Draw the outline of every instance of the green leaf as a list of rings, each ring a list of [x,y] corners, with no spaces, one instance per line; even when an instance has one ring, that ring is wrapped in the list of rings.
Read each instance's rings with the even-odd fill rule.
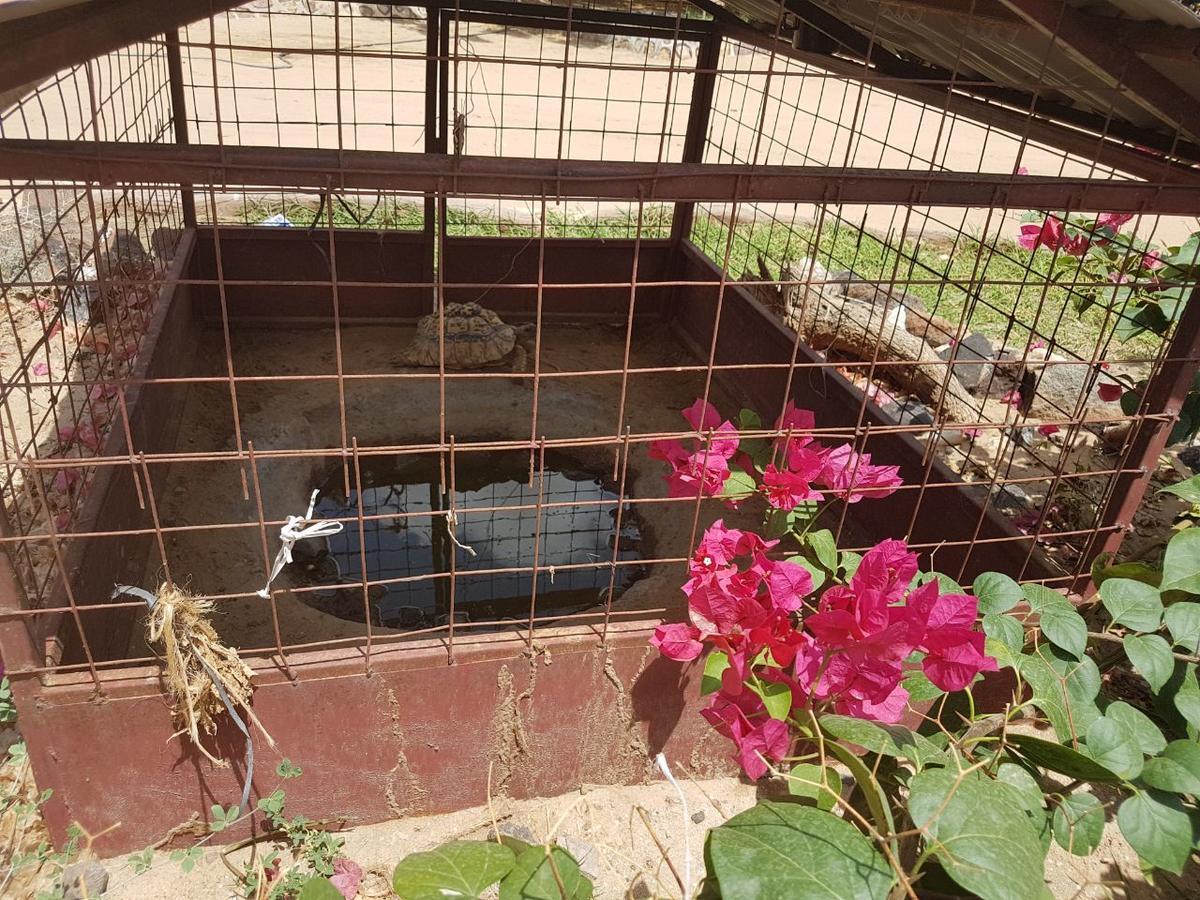
[[[1051,839],[1050,822],[1044,807],[1044,794],[1037,782],[1027,769],[1022,765],[1010,762],[1004,762],[999,765],[996,774],[998,780],[1014,788],[1017,792],[1014,796],[1018,797],[1030,819],[1030,824],[1038,835],[1043,853],[1048,851]]]
[[[1019,655],[1024,645],[1025,635],[1022,623],[1013,616],[1000,613],[993,613],[983,616],[982,624],[985,635],[999,641],[1015,653]]]
[[[1066,743],[1078,739],[1090,724],[1102,714],[1095,701],[1100,691],[1101,677],[1095,662],[1085,655],[1082,659],[1073,659],[1064,651],[1052,646],[1042,646],[1033,654],[1021,656],[1018,661],[1018,669],[1021,675],[1034,689],[1034,702],[1043,711],[1054,727],[1059,738]]]
[[[840,565],[844,578],[848,580],[855,574],[862,560],[862,555],[851,551],[843,551],[840,555]]]
[[[918,577],[921,585],[934,581],[938,583],[940,592],[944,594],[954,594],[961,595],[966,593],[965,589],[955,580],[949,576],[941,572],[931,571],[933,572],[923,573]]]
[[[858,790],[863,796],[879,833],[886,836],[892,853],[898,857],[899,851],[898,842],[894,836],[896,829],[889,800],[875,775],[865,764],[862,758],[847,746],[837,741],[831,741],[826,743],[826,749],[834,755],[847,768],[854,779]]]
[[[1182,806],[1178,797],[1156,791],[1147,791],[1138,793],[1126,799],[1118,809],[1117,820],[1122,834],[1142,860],[1154,867],[1180,874],[1190,855],[1196,834],[1194,817]]]
[[[821,728],[826,734],[858,745],[869,751],[887,756],[898,757],[912,761],[919,769],[930,762],[944,760],[944,752],[927,738],[900,725],[887,725],[847,716],[830,714],[820,717]]]
[[[1136,737],[1126,725],[1115,719],[1106,717],[1097,718],[1089,727],[1086,734],[1086,752],[1095,760],[1109,770],[1126,779],[1135,778],[1142,770],[1144,758]]]
[[[1064,796],[1053,811],[1052,829],[1055,840],[1065,849],[1076,856],[1089,856],[1099,845],[1105,825],[1105,814],[1103,806],[1097,798],[1089,793],[1081,792]]]
[[[743,499],[756,493],[758,488],[756,480],[749,474],[737,469],[731,471],[718,497],[722,499]]]
[[[752,681],[748,681],[746,686],[761,698],[768,714],[773,718],[782,721],[786,721],[791,711],[793,699],[791,689],[787,684],[778,682],[761,681],[756,684]]]
[[[932,700],[942,696],[945,692],[930,681],[923,671],[916,669],[907,671],[902,680],[902,686],[909,692],[909,702],[922,702]]]
[[[1174,669],[1174,659],[1169,645],[1163,637],[1155,634],[1145,635],[1131,634],[1124,637],[1123,644],[1126,654],[1137,672],[1144,677],[1154,691],[1158,692],[1169,679]]]
[[[1040,614],[1045,607],[1062,602],[1068,602],[1062,595],[1042,585],[1030,583],[1022,585],[1022,591],[1032,612]]]
[[[710,832],[708,851],[723,900],[792,900],[810,898],[825,900],[886,900],[894,880],[891,869],[872,842],[849,823],[829,813],[801,805],[763,801]]]
[[[803,763],[792,768],[787,779],[788,792],[794,796],[814,800],[817,809],[828,811],[833,809],[836,804],[836,796],[841,794],[842,786],[841,778],[836,770],[830,767]]]
[[[1200,684],[1197,684],[1196,665],[1188,663],[1185,667],[1182,680],[1175,692],[1173,698],[1173,703],[1176,709],[1193,728],[1200,729]]]
[[[583,874],[574,858],[563,849],[554,846],[548,855],[546,846],[539,845],[530,848],[517,857],[515,865],[500,883],[499,900],[589,900],[593,895],[593,886],[590,880]],[[560,878],[564,886],[561,890],[558,885]]]
[[[1115,701],[1107,707],[1104,714],[1106,718],[1117,720],[1129,728],[1142,752],[1150,757],[1163,751],[1167,744],[1159,727],[1143,712],[1123,701]]]
[[[1162,591],[1177,590],[1193,594],[1200,594],[1200,529],[1190,528],[1177,533],[1169,542],[1163,560]]]
[[[1108,561],[1112,559],[1113,554],[1107,553],[1097,557],[1091,568],[1091,576],[1094,583],[1099,587],[1108,579],[1117,578],[1124,578],[1142,582],[1155,587],[1159,586],[1161,579],[1161,572],[1143,563],[1131,562],[1109,565]]]
[[[297,896],[297,900],[344,900],[344,896],[333,884],[329,879],[321,876],[313,876],[304,883]]]
[[[1100,587],[1099,593],[1105,607],[1112,617],[1113,623],[1127,627],[1140,632],[1154,632],[1160,627],[1164,610],[1160,593],[1156,588],[1139,581],[1122,578],[1114,578],[1105,581]]]
[[[1122,779],[1093,758],[1082,754],[1065,745],[1026,734],[1010,733],[1007,738],[1021,757],[1036,765],[1067,776],[1073,779],[1106,783],[1119,783]]]
[[[958,885],[985,900],[1027,900],[1050,897],[1043,878],[1045,854],[1018,789],[987,777],[976,771],[965,774],[946,768],[930,768],[911,778],[908,806],[914,824],[924,832],[928,845],[947,873]]]
[[[1167,745],[1161,756],[1147,760],[1141,777],[1144,782],[1152,787],[1175,793],[1184,793],[1200,796],[1200,746],[1191,740],[1176,740]]]
[[[1087,634],[1087,626],[1083,619],[1068,601],[1062,598],[1060,603],[1044,606],[1039,615],[1039,626],[1044,636],[1053,644],[1069,653],[1077,659],[1082,657],[1086,648]]]
[[[972,591],[978,599],[980,615],[997,614],[1007,612],[1023,599],[1024,595],[1019,584],[1008,576],[997,572],[984,572],[973,581]]]
[[[1200,603],[1186,602],[1172,604],[1167,607],[1164,616],[1165,621],[1174,645],[1181,647],[1194,655],[1200,648]]]
[[[1159,493],[1171,493],[1192,504],[1200,504],[1200,473],[1178,483],[1160,489]]]
[[[809,548],[811,548],[818,562],[830,572],[837,570],[838,556],[835,540],[831,532],[827,529],[820,529],[807,534],[805,540]]]
[[[448,897],[477,898],[484,890],[507,875],[513,869],[515,858],[512,850],[499,844],[488,842],[459,840],[446,843],[430,851],[410,854],[402,859],[394,870],[392,882],[394,892],[403,900],[441,900]]]
[[[730,665],[729,657],[722,651],[714,650],[706,656],[701,682],[701,696],[708,695],[721,689],[721,675]]]

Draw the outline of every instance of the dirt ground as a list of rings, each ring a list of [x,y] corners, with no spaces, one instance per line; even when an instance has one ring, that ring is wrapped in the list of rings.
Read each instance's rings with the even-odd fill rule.
[[[254,382],[239,387],[238,400],[243,438],[253,443],[256,452],[343,446],[336,381]],[[440,399],[435,375],[397,387],[396,381],[346,381],[346,430],[364,448],[437,442]],[[171,575],[205,594],[250,593],[262,587],[267,572],[257,528],[172,533],[167,546]],[[470,441],[528,440],[534,401],[530,385],[505,376],[447,381],[445,430],[469,450]],[[161,490],[160,511],[164,525],[257,522],[256,504],[242,498],[239,465],[225,462],[175,464]],[[538,438],[583,440],[615,433],[621,377],[547,378],[539,386],[537,421]],[[233,332],[234,369],[241,375],[335,372],[332,334],[318,329],[238,329]],[[677,431],[687,427],[679,412],[703,393],[703,373],[658,372],[629,377],[624,421],[636,434]],[[624,325],[549,325],[542,338],[543,367],[551,374],[590,369],[619,369],[624,347]],[[265,518],[278,520],[303,512],[313,488],[341,468],[338,455],[326,458],[268,459],[257,462]],[[178,448],[185,452],[228,451],[236,448],[228,387],[198,384],[188,392]],[[412,327],[372,325],[342,328],[342,351],[347,374],[393,372],[397,355],[413,337]],[[669,559],[690,556],[692,514],[679,515],[679,504],[636,505],[645,558]],[[225,639],[244,649],[274,645],[270,605],[256,598],[220,602],[214,622]],[[283,642],[292,643],[362,635],[363,625],[328,615],[298,601],[290,592],[278,599]],[[671,366],[694,362],[666,326],[655,324],[635,328],[631,364],[638,366]],[[655,565],[616,602],[619,609],[654,608],[679,599],[677,568]],[[635,498],[664,498],[663,465],[649,458],[647,444],[630,444],[626,495]],[[223,340],[219,328],[199,331],[198,370],[204,375],[223,372]],[[594,471],[612,473],[618,447],[613,445],[569,451]],[[699,527],[724,514],[731,524],[754,525],[754,515],[735,512],[707,503]],[[156,553],[149,558],[144,584],[156,583],[164,568]],[[734,415],[738,405],[718,390],[712,397],[726,415]],[[393,413],[398,389],[404,397],[399,416]],[[273,557],[276,534],[268,540]]]
[[[444,815],[406,818],[344,831],[344,855],[359,864],[366,873],[358,896],[368,899],[389,897],[390,872],[404,855],[434,848],[447,840],[486,839],[496,821],[501,831],[531,841],[557,838],[572,851],[595,882],[597,900],[680,896],[680,891],[637,810],[645,810],[655,835],[682,876],[690,851],[693,887],[703,876],[702,848],[708,830],[753,805],[760,798],[778,796],[783,786],[771,782],[754,785],[737,778],[698,779],[676,766],[676,774],[687,802],[687,817],[675,791],[665,782],[636,786],[587,786],[557,797],[522,800],[495,798],[491,807],[479,806]],[[1111,820],[1097,851],[1086,859],[1075,857],[1052,844],[1046,863],[1046,881],[1057,900],[1144,900],[1196,897],[1196,869],[1194,865],[1180,878],[1159,872],[1152,887],[1142,876],[1135,855]],[[185,875],[167,851],[156,852],[150,869],[137,876],[126,857],[103,860],[110,878],[106,900],[230,900],[234,895],[234,878],[221,860],[220,847],[209,841],[194,869]],[[249,850],[230,853],[232,863],[246,862]],[[6,896],[32,898],[32,889],[25,886]],[[0,784],[11,776],[0,767]]]

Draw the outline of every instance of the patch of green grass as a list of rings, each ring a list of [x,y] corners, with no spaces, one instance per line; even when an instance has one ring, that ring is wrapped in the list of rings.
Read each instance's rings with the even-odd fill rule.
[[[1012,240],[982,241],[972,236],[935,236],[922,241],[886,241],[844,221],[827,220],[818,237],[814,228],[806,223],[746,222],[736,223],[731,245],[728,225],[715,217],[698,217],[692,239],[719,264],[729,252],[729,272],[738,279],[745,273],[758,278],[760,254],[772,278],[778,277],[782,263],[787,261],[798,278],[798,261],[812,256],[833,274],[848,269],[866,281],[897,283],[898,289],[922,299],[926,307],[967,332],[978,331],[1017,352],[1039,337],[1054,347],[1089,359],[1099,351],[1105,357],[1142,359],[1155,355],[1160,341],[1152,336],[1142,336],[1121,345],[1106,346],[1106,335],[1112,331],[1113,317],[1097,306],[1079,316],[1072,306],[1074,271],[1066,271],[1065,287],[1050,281],[1052,255],[1044,250],[1031,255]]]

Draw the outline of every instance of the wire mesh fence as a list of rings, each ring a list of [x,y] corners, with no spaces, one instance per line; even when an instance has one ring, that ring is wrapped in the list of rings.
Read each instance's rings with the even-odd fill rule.
[[[901,466],[907,484],[869,512],[844,502],[828,514],[839,547],[862,551],[884,536],[900,536],[958,579],[987,568],[1078,591],[1095,557],[1123,538],[1197,357],[1195,316],[1158,331],[1138,322],[1149,287],[1129,287],[1196,229],[1200,190],[1167,153],[1151,158],[1106,132],[1075,130],[1058,150],[1043,116],[969,95],[983,83],[957,71],[916,82],[802,46],[785,15],[759,32],[678,4],[616,12],[577,4],[547,8],[477,0],[388,16],[371,4],[251,4],[75,68],[31,90],[0,118],[4,139],[70,141],[86,158],[46,149],[32,178],[9,179],[0,213],[13,236],[4,265],[4,542],[14,575],[3,613],[8,666],[78,682],[153,660],[137,625],[141,603],[109,598],[112,584],[176,580],[212,602],[220,636],[261,665],[293,666],[332,646],[362,647],[364,659],[436,637],[454,660],[456,638],[554,625],[588,629],[602,640],[611,622],[680,615],[679,583],[699,530],[717,518],[755,517],[712,498],[672,495],[652,443],[697,437],[678,414],[701,397],[732,418],[745,406],[762,417],[747,437],[783,436],[774,424],[789,401],[817,412],[817,433]],[[341,536],[299,543],[285,574],[260,597],[289,517],[302,513],[316,490],[315,516],[342,524]],[[1187,302],[1197,283],[1182,267],[1153,284]],[[1123,89],[1089,82],[1085,87],[1111,123]],[[1026,90],[1073,88],[1048,66]],[[1093,266],[1090,248],[1104,249],[1110,272]],[[1055,241],[1042,239],[1045,221],[1064,223]]]

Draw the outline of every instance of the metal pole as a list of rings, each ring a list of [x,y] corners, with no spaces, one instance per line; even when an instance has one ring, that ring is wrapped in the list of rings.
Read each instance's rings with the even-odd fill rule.
[[[176,144],[183,145],[189,144],[186,98],[184,92],[179,34],[177,30],[165,33],[166,52],[171,104],[171,115]],[[194,194],[190,183],[180,183],[180,189],[184,226],[195,228],[197,221]]]

